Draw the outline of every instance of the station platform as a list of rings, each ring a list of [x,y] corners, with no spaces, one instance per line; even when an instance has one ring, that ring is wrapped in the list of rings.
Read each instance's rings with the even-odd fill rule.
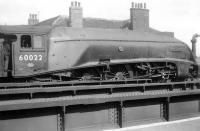
[[[186,119],[178,120],[167,122],[154,123],[152,124],[142,125],[130,127],[120,128],[122,129],[106,130],[103,131],[199,131],[200,129],[200,117],[193,117],[195,118],[190,118]]]

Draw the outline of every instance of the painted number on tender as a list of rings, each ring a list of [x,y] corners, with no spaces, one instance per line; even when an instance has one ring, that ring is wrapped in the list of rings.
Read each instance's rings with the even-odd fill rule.
[[[19,61],[42,61],[42,55],[20,55],[19,57]]]

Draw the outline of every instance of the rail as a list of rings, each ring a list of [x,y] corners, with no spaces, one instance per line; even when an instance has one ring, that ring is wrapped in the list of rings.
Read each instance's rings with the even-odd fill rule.
[[[139,83],[142,81],[129,81],[123,80],[125,81],[104,81],[100,82],[95,81],[91,82],[59,82],[48,82],[26,83],[1,83],[0,86],[0,101],[3,100],[23,99],[44,98],[52,97],[65,96],[87,95],[100,94],[110,94],[117,93],[130,92],[134,92],[161,91],[161,90],[165,91],[169,91],[173,92],[175,90],[185,90],[187,89],[192,90],[199,89],[200,87],[200,80],[189,81],[179,82],[157,83],[148,83],[147,84],[148,80],[143,81],[143,83]]]

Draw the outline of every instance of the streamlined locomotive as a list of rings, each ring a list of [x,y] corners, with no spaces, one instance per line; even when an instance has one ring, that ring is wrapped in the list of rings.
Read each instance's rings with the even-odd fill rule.
[[[187,45],[173,37],[149,32],[140,32],[131,30],[111,29],[82,28],[62,27],[33,26],[0,26],[0,81],[5,83],[5,80],[20,81],[72,81],[76,80],[91,81],[112,80],[110,81],[125,80],[129,80],[148,79],[154,82],[178,81],[190,79],[194,79],[198,77],[198,67],[191,51]],[[6,51],[6,43],[8,46],[9,51]]]

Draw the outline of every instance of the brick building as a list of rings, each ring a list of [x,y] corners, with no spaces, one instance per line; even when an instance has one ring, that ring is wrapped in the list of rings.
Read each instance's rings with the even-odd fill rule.
[[[157,34],[170,36],[174,37],[174,33],[172,32],[162,32],[157,30],[150,27],[149,26],[149,9],[147,9],[146,4],[146,3],[132,3],[130,10],[130,18],[126,20],[111,20],[99,18],[84,18],[83,15],[83,9],[81,6],[80,2],[74,1],[76,2],[71,2],[71,6],[69,8],[69,14],[68,16],[64,16],[60,15],[43,21],[36,24],[34,25],[46,25],[54,27],[55,26],[62,26],[76,28],[102,28],[121,29],[137,31],[141,31],[153,33]]]

